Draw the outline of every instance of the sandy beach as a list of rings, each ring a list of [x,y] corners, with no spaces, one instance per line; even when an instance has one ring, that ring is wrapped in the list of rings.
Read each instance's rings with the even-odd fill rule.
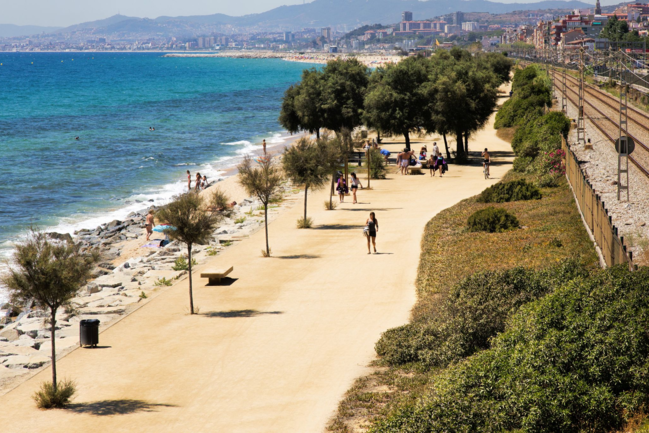
[[[172,53],[166,54],[162,57],[195,58],[239,58],[262,59],[274,58],[293,62],[317,64],[325,64],[331,60],[340,59],[344,60],[352,58],[356,58],[368,67],[377,67],[399,62],[403,57],[398,56],[386,55],[351,54],[343,53],[325,53],[309,52],[299,53],[285,52],[263,51],[225,51],[217,53]]]
[[[422,231],[428,220],[440,211],[498,181],[511,166],[512,157],[510,145],[496,137],[492,118],[486,128],[472,136],[471,149],[476,152],[487,146],[493,153],[492,179],[484,180],[481,165],[451,166],[443,178],[422,175],[400,176],[392,165],[385,180],[372,180],[372,190],[360,190],[358,205],[347,201],[331,212],[322,208],[329,192],[325,189],[309,194],[308,210],[316,225],[310,230],[297,230],[295,224],[304,209],[302,192],[287,184],[284,204],[273,210],[269,232],[273,258],[261,258],[264,235],[257,217],[251,216],[249,225],[231,226],[239,236],[232,246],[220,249],[216,256],[201,252],[194,280],[194,297],[201,314],[188,315],[187,279],[182,277],[169,286],[154,288],[146,299],[134,302],[133,313],[120,316],[100,334],[100,349],[81,349],[71,346],[68,354],[58,361],[59,377],[75,379],[79,392],[69,410],[38,411],[30,397],[42,382],[50,379],[50,368],[43,367],[14,389],[0,397],[0,424],[5,432],[136,432],[194,431],[199,432],[321,432],[352,380],[368,371],[367,365],[374,357],[374,344],[384,330],[407,322],[415,297],[415,282]],[[376,212],[380,227],[377,240],[378,254],[368,255],[362,229],[370,211]],[[210,286],[198,276],[204,269],[234,266],[228,285]],[[218,185],[243,205],[240,210],[244,215],[256,208],[232,177]],[[142,238],[123,246],[119,261],[136,259]],[[437,137],[413,138],[412,148],[417,150]],[[398,138],[382,145],[394,153],[404,146]],[[118,267],[105,278],[133,271]]]

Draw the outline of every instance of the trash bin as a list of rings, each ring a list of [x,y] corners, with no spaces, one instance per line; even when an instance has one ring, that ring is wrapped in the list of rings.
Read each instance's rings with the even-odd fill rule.
[[[89,346],[96,347],[98,343],[98,332],[100,321],[101,320],[95,319],[80,320],[80,347]]]

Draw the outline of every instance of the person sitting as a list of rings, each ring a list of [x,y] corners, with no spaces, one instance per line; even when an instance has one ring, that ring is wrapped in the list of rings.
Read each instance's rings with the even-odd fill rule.
[[[421,148],[419,156],[419,160],[421,161],[425,161],[427,156],[427,150],[425,146]]]

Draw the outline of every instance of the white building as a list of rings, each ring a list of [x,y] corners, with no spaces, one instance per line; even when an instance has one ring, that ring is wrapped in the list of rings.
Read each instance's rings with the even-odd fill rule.
[[[462,30],[469,32],[478,31],[479,29],[479,24],[476,22],[463,22],[462,25]]]

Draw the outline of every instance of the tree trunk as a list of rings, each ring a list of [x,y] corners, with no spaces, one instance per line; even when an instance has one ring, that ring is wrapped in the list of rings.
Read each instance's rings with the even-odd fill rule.
[[[456,134],[456,146],[457,156],[456,158],[458,163],[464,163],[466,160],[466,155],[464,151],[464,146],[463,135],[461,131],[457,131]]]
[[[345,185],[349,185],[348,174],[349,176],[349,168],[348,153],[346,153],[345,158],[344,172],[345,180]]]
[[[266,251],[267,257],[270,257],[270,253],[268,237],[268,230],[267,215],[268,205],[266,202],[264,205],[265,229],[266,245]]]
[[[371,149],[368,149],[367,154],[367,165],[368,177],[367,186],[368,190],[370,188],[371,172]]]
[[[469,148],[468,141],[470,133],[466,132],[464,134],[464,139],[465,153],[467,156],[468,158],[469,152]]]
[[[317,128],[316,131],[316,135],[317,139],[320,139],[320,128]]]
[[[192,248],[191,244],[188,244],[188,267],[189,287],[190,309],[190,314],[194,314],[193,296],[192,275]]]
[[[442,133],[443,136],[445,147],[446,152],[447,156],[447,160],[450,160],[450,153],[447,140],[446,133]]]
[[[57,309],[52,307],[51,312],[50,324],[51,328],[50,330],[51,332],[51,350],[52,368],[52,372],[53,390],[55,394],[57,391],[57,383],[56,364],[56,360],[55,337],[55,333],[56,315]]]
[[[406,147],[409,152],[411,150],[410,145],[410,141],[409,132],[407,131],[403,133],[405,140]]]
[[[329,208],[331,211],[332,207],[332,200],[334,189],[335,177],[335,173],[333,173],[332,176],[331,186],[330,193],[330,199]]]
[[[377,144],[380,144],[381,143],[380,132],[377,128]]]
[[[307,214],[307,199],[308,189],[308,185],[305,185],[305,191],[304,208],[304,221],[306,224]]]

